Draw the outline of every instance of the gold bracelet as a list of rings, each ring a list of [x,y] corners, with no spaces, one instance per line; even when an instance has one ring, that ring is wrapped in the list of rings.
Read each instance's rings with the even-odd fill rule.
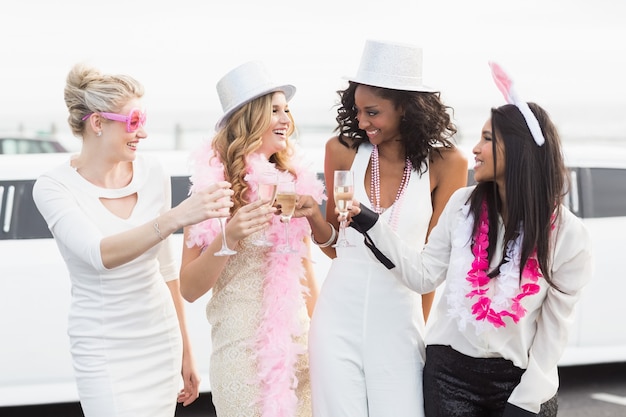
[[[337,232],[333,225],[329,222],[327,222],[331,229],[331,235],[328,241],[327,241],[323,243],[318,243],[315,239],[313,233],[312,231],[311,233],[311,238],[312,242],[321,248],[324,248],[329,246],[335,241],[337,234]]]
[[[156,233],[160,240],[164,240],[165,239],[161,233],[158,223],[159,222],[155,222],[153,225],[153,227]]]

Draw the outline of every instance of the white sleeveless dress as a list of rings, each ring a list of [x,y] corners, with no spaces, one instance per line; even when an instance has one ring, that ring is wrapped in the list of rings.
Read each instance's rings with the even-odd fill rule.
[[[363,244],[363,236],[351,228],[347,228],[347,239],[357,247],[338,249],[322,287],[312,320],[309,341],[313,411],[315,417],[412,416],[423,416],[422,371],[424,360],[424,322],[420,295],[406,288],[379,262],[371,259],[368,248]],[[394,204],[398,205],[397,232],[408,245],[423,249],[432,212],[429,175],[413,171],[403,198]],[[367,143],[360,146],[352,166],[355,182],[355,199],[371,208],[366,191],[365,174],[373,147]],[[385,221],[390,222],[394,206],[380,215]]]

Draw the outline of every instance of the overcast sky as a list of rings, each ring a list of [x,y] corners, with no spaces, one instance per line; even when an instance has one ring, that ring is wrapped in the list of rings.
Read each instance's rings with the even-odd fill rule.
[[[66,128],[63,89],[66,75],[74,62],[89,62],[104,71],[132,74],[146,86],[145,104],[149,112],[149,129],[171,129],[177,122],[188,128],[211,129],[221,112],[215,88],[216,81],[231,68],[249,59],[262,59],[273,68],[278,77],[296,85],[298,90],[291,106],[298,123],[333,126],[337,89],[344,86],[343,76],[355,74],[365,39],[375,38],[416,44],[424,48],[424,83],[441,90],[445,102],[455,108],[455,116],[463,134],[475,138],[491,107],[503,104],[503,99],[491,81],[487,60],[497,60],[513,77],[520,95],[547,108],[565,136],[618,138],[626,129],[626,43],[626,8],[623,1],[607,0],[427,0],[318,0],[311,2],[290,1],[184,0],[165,2],[150,0],[110,0],[103,2],[76,0],[2,0],[0,23],[0,133],[23,125],[30,129],[41,129],[55,123],[62,131]]]

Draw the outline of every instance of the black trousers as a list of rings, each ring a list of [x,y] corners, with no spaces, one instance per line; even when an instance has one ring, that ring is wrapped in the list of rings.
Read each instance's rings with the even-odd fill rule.
[[[425,417],[528,417],[536,415],[506,402],[514,388],[518,385],[524,370],[515,366],[511,361],[500,358],[474,358],[460,353],[448,346],[430,345],[426,347],[426,360],[423,375]],[[558,405],[556,395],[543,404],[538,417],[556,417]]]

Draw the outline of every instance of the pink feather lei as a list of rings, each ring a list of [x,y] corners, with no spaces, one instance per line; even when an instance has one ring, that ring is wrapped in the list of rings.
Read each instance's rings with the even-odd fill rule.
[[[489,243],[488,237],[489,223],[486,204],[483,200],[477,233],[474,237],[474,243],[472,251],[475,257],[466,279],[470,283],[471,289],[465,297],[472,299],[478,296],[478,301],[472,305],[472,313],[478,321],[487,321],[497,328],[507,326],[504,317],[510,317],[516,324],[526,313],[526,309],[520,304],[523,298],[539,293],[541,287],[536,283],[542,275],[535,253],[528,259],[522,273],[522,279],[517,294],[513,294],[506,302],[510,307],[499,310],[492,308],[492,298],[488,295],[492,284],[496,279],[505,279],[514,277],[501,277],[492,280],[487,274],[489,264],[487,250]],[[509,249],[506,254],[510,262],[515,255]],[[518,238],[514,244],[517,250],[522,239]],[[508,271],[510,276],[512,271]]]
[[[309,290],[302,283],[306,273],[301,259],[308,256],[308,250],[303,240],[310,234],[309,224],[305,218],[292,218],[290,225],[291,245],[299,251],[294,254],[276,253],[274,249],[285,244],[284,226],[276,215],[265,235],[274,244],[264,262],[263,295],[259,326],[251,343],[257,362],[257,379],[260,389],[259,403],[263,417],[292,417],[296,415],[298,400],[295,392],[298,382],[296,375],[296,366],[299,356],[306,353],[306,347],[295,340],[308,330],[301,325],[298,312],[303,306],[303,297]],[[208,143],[195,156],[191,192],[204,188],[216,181],[224,180],[224,167]],[[319,204],[326,198],[323,184],[298,154],[292,160],[296,176],[296,192],[301,195],[311,195]],[[207,246],[219,234],[219,223],[215,220],[208,220],[190,228],[187,246]],[[277,168],[262,156],[254,154],[248,157],[246,180],[250,185],[248,200],[253,201],[257,198],[257,179],[261,172]],[[292,174],[277,170],[280,179],[294,179]]]

